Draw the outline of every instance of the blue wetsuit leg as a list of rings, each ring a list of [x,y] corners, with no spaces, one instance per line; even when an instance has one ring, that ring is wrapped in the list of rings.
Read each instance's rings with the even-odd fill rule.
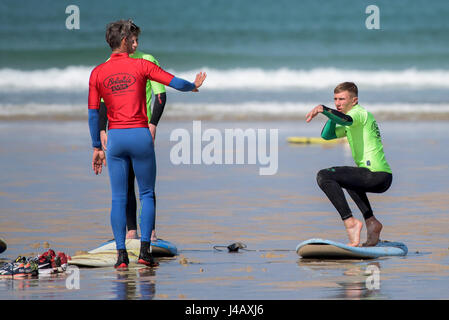
[[[141,204],[141,240],[149,242],[154,224],[154,191],[156,172],[154,147],[152,138],[148,128],[130,128],[128,129],[113,129],[109,130],[107,159],[109,168],[109,172],[112,195],[111,223],[116,243],[117,249],[125,249],[126,225],[126,209],[128,185],[128,175],[130,162],[132,163],[138,184]]]

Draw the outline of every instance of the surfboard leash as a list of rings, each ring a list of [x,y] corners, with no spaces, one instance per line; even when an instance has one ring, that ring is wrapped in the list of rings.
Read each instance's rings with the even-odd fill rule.
[[[240,248],[241,249],[245,251],[263,252],[274,251],[284,251],[286,252],[291,251],[295,251],[296,250],[286,249],[245,249],[247,248],[246,244],[240,242],[236,242],[227,246],[217,245],[216,244],[213,248],[218,251],[225,251],[218,248],[227,248],[228,252],[238,252]]]
[[[227,248],[228,250],[228,252],[238,252],[239,248],[240,249],[246,250],[247,245],[239,242],[235,242],[237,243],[233,243],[227,246],[221,246],[217,245],[213,247],[215,250],[220,251],[225,251],[217,248]],[[247,251],[249,251],[248,249]]]

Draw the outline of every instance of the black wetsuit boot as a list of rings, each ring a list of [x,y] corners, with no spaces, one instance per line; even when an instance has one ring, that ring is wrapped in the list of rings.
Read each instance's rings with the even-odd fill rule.
[[[150,252],[150,242],[145,241],[141,241],[141,245],[139,258],[138,263],[146,265],[152,267],[158,266],[159,264],[158,262],[154,261],[154,260],[151,253]]]
[[[118,269],[119,268],[127,268],[129,264],[129,260],[128,255],[126,249],[119,249],[118,252],[118,257],[117,262],[114,266],[114,268]]]

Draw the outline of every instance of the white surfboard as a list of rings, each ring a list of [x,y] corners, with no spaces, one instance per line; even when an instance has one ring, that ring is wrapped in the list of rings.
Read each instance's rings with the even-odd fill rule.
[[[176,246],[172,243],[161,239],[156,240],[158,241],[151,241],[151,252],[154,257],[172,257],[177,255],[177,250]],[[116,252],[116,244],[114,238],[102,244],[98,247],[87,252],[90,253],[95,253],[111,251]],[[140,249],[140,239],[126,239],[125,244],[127,250],[137,250],[137,253]]]
[[[405,244],[399,242],[381,241],[375,246],[369,247],[352,247],[342,243],[324,239],[309,239],[299,244],[296,248],[296,253],[303,258],[326,259],[372,259],[387,256],[406,256],[408,249]]]
[[[98,247],[89,251],[85,254],[73,256],[71,258],[68,262],[69,265],[76,265],[82,267],[112,267],[117,261],[117,253],[115,240],[109,240]],[[171,243],[161,239],[156,240],[158,241],[151,241],[151,248],[153,257],[172,257],[177,255],[177,248]],[[125,244],[127,250],[130,263],[131,264],[137,263],[140,251],[140,239],[126,239]]]
[[[117,252],[108,251],[106,252],[88,253],[86,254],[74,256],[68,262],[69,265],[74,265],[82,267],[109,267],[113,266],[117,261]],[[137,263],[140,250],[128,250],[128,257],[131,265]]]

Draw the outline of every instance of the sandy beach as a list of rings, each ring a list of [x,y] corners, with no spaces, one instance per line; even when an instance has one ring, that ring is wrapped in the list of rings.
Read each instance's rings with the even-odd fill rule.
[[[290,136],[319,136],[323,118],[310,124],[300,121],[246,122],[224,122],[202,121],[203,130],[212,128],[224,133],[226,129],[278,129],[278,168],[275,175],[259,176],[259,164],[208,165],[204,164],[174,165],[170,159],[170,153],[176,143],[169,139],[175,129],[184,129],[192,133],[192,121],[162,121],[158,127],[156,143],[157,165],[157,229],[159,237],[177,244],[180,256],[161,260],[159,268],[152,270],[132,265],[127,272],[117,272],[112,268],[80,269],[80,290],[67,290],[65,276],[20,280],[0,279],[0,299],[273,299],[448,299],[449,263],[448,170],[446,141],[449,131],[448,122],[383,121],[379,123],[387,159],[393,170],[393,186],[383,195],[369,195],[375,214],[384,225],[382,240],[405,242],[410,250],[407,256],[353,261],[314,261],[301,259],[295,252],[296,245],[303,240],[318,237],[346,242],[346,236],[339,216],[316,184],[316,174],[320,169],[336,165],[353,165],[350,150],[345,144],[300,146],[287,144],[286,138]],[[0,183],[0,236],[8,241],[8,250],[0,255],[2,262],[19,256],[45,252],[46,246],[73,255],[78,251],[91,249],[113,237],[109,221],[110,193],[107,169],[98,177],[91,170],[91,152],[87,121],[41,121],[4,121],[0,123],[0,161],[2,172]],[[380,289],[371,290],[366,287],[367,269],[372,264],[380,270]],[[247,249],[234,254],[212,249],[216,245],[228,245],[237,241],[247,244]],[[362,218],[353,202],[349,201],[355,217]],[[362,242],[366,237],[365,228],[362,232]]]

